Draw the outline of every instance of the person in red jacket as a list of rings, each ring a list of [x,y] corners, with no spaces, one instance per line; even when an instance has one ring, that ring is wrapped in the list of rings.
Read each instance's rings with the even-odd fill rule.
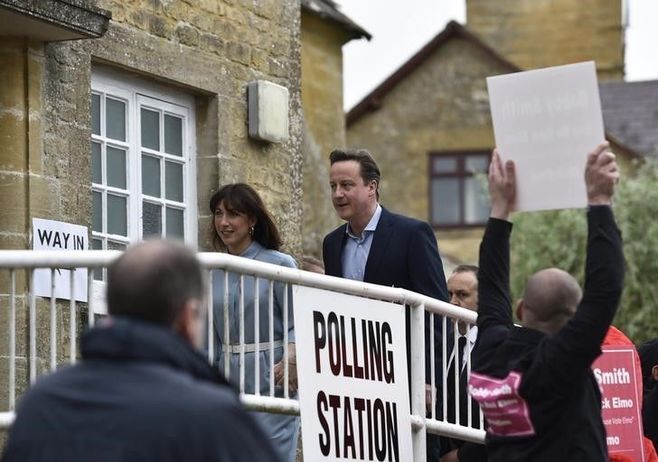
[[[637,395],[641,397],[643,394],[643,389],[640,357],[635,349],[633,342],[621,331],[612,325],[608,331],[601,346],[629,346],[633,347],[633,355],[635,363],[635,381],[637,389]],[[658,455],[651,440],[643,435],[643,445],[645,458],[645,462],[658,462]],[[634,461],[623,454],[617,453],[613,454],[609,452],[610,462],[623,462],[627,461],[632,462]]]

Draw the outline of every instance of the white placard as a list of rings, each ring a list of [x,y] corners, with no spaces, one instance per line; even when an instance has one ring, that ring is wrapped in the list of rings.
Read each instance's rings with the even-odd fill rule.
[[[412,451],[406,354],[404,306],[312,288],[295,286],[293,290],[295,331],[304,460],[319,461],[406,461],[413,460]]]
[[[88,229],[84,226],[44,219],[33,218],[33,250],[88,250]],[[71,289],[70,270],[59,269],[55,270],[55,297],[62,299],[71,299]],[[36,296],[51,297],[51,269],[40,269],[35,271],[34,279],[35,283],[34,290]],[[84,268],[77,268],[74,276],[75,292],[75,300],[87,303],[87,278],[88,270]]]
[[[587,203],[584,179],[584,171],[587,155],[605,139],[600,101],[594,61],[490,77],[486,78],[496,143],[503,161],[510,159],[515,162],[517,175],[517,210],[541,210],[584,207]]]

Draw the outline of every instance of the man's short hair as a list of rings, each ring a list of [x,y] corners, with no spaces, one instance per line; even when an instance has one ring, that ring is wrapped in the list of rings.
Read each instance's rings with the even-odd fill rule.
[[[356,161],[360,166],[360,173],[365,185],[375,180],[377,198],[379,198],[379,187],[381,176],[380,170],[371,154],[366,149],[348,149],[344,150],[336,149],[330,153],[330,166],[337,162],[348,161]]]
[[[478,267],[474,265],[464,264],[460,264],[453,269],[452,274],[456,274],[468,272],[474,273],[476,277],[477,277],[479,269]]]
[[[107,301],[109,314],[124,316],[167,326],[172,326],[188,300],[193,299],[202,300],[204,291],[203,286],[202,271],[196,256],[190,249],[179,243],[157,240],[141,242],[130,247],[108,267]]]

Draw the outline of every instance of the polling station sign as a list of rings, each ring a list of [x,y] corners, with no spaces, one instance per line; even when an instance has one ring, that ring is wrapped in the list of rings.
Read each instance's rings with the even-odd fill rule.
[[[88,229],[84,226],[57,221],[33,218],[32,222],[33,242],[33,250],[88,250]],[[71,287],[70,270],[64,269],[56,269],[54,273],[55,298],[66,299],[71,299]],[[34,276],[34,290],[36,296],[51,297],[52,291],[51,269],[37,269]],[[77,268],[74,274],[74,280],[75,300],[87,303],[87,276],[88,270],[84,268]]]
[[[632,347],[604,346],[602,355],[593,363],[592,370],[602,392],[602,416],[607,435],[606,440],[608,448],[610,454],[623,454],[635,461],[645,462],[643,447],[643,433],[641,415],[641,386],[637,381],[638,376],[641,377],[634,359],[634,351]]]
[[[303,429],[302,436],[304,459],[315,461],[382,461],[395,462],[412,460],[412,451],[405,337],[404,306],[296,285],[293,290],[294,312],[300,408]]]

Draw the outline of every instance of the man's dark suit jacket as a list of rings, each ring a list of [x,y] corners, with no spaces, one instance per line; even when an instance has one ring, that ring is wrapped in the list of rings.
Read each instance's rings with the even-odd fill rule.
[[[364,282],[407,289],[439,300],[448,301],[447,288],[441,260],[434,233],[427,223],[392,213],[382,207],[380,219],[374,234],[364,274]],[[342,252],[347,238],[346,231],[346,223],[327,235],[323,243],[323,257],[326,275],[343,277]],[[435,342],[436,376],[440,377],[440,363],[441,325],[439,316],[435,316]],[[426,363],[429,367],[429,322],[426,316]],[[407,356],[409,359],[409,311],[407,310],[406,328],[407,332]]]

